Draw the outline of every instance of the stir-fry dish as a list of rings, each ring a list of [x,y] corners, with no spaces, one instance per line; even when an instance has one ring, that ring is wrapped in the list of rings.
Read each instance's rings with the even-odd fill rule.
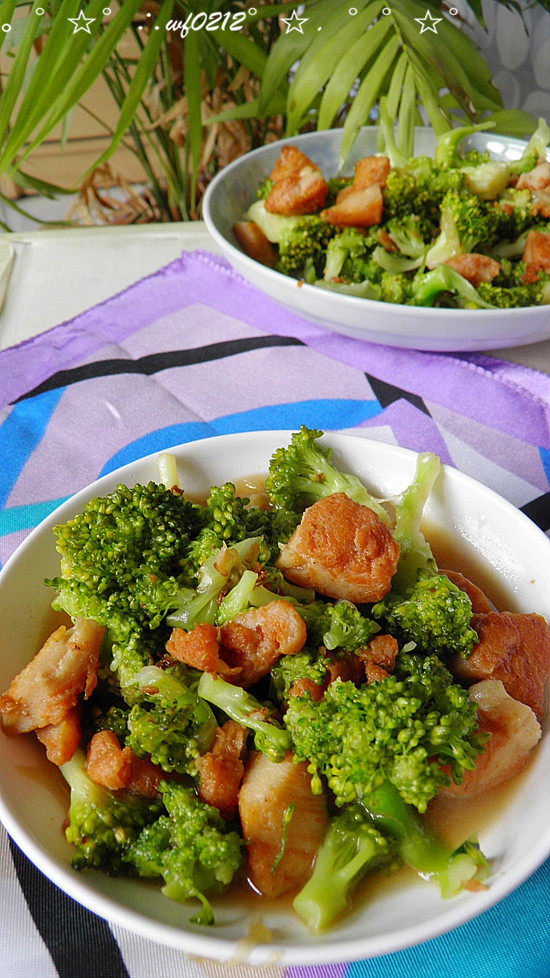
[[[540,738],[550,660],[550,631],[541,615],[498,612],[483,592],[458,572],[439,568],[421,528],[422,511],[442,467],[436,455],[419,454],[413,482],[391,500],[378,499],[356,476],[339,471],[319,432],[303,427],[271,457],[264,493],[254,504],[237,494],[234,483],[211,488],[204,503],[188,499],[179,487],[174,456],[159,458],[161,484],[126,486],[88,502],[81,513],[55,529],[61,575],[46,582],[54,590],[53,608],[68,616],[0,698],[1,723],[7,735],[34,732],[70,786],[65,835],[74,848],[73,867],[159,880],[167,898],[196,905],[191,920],[203,926],[214,922],[212,896],[229,886],[250,884],[267,898],[285,895],[312,934],[327,928],[349,908],[354,889],[367,874],[393,874],[405,864],[445,897],[490,885],[490,865],[473,838],[453,848],[428,825],[425,814],[436,795],[459,800],[477,795],[515,776],[527,763]]]
[[[475,309],[505,309],[550,303],[550,164],[547,160],[550,128],[542,119],[519,160],[491,161],[488,153],[475,150],[459,153],[462,138],[488,127],[488,123],[453,129],[438,138],[433,157],[404,158],[395,144],[392,124],[382,122],[386,152],[357,160],[352,177],[329,177],[296,146],[284,145],[274,167],[257,190],[257,199],[232,229],[238,244],[251,258],[306,283],[356,297],[415,306]]]

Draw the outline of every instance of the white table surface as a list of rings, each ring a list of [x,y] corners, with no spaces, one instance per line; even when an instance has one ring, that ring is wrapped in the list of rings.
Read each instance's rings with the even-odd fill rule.
[[[118,292],[179,256],[183,250],[205,249],[214,252],[218,250],[202,222],[155,224],[132,227],[41,230],[12,234],[7,239],[15,248],[15,259],[3,308],[0,314],[0,349],[16,344],[74,316]],[[494,352],[490,355],[526,365],[550,374],[550,340],[526,346]]]

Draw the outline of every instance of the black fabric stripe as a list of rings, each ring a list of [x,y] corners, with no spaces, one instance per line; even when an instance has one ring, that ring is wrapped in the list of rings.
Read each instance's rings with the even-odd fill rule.
[[[130,978],[117,943],[105,921],[84,908],[66,895],[37,870],[10,839],[10,847],[17,875],[31,915],[58,972],[60,978]]]
[[[431,417],[430,413],[423,399],[419,396],[411,392],[402,389],[387,382],[372,376],[366,372],[366,377],[370,385],[375,396],[383,409],[387,407],[396,401],[404,399],[416,408]]]
[[[250,337],[215,343],[196,348],[167,351],[141,357],[137,359],[113,359],[96,361],[58,372],[39,385],[17,399],[16,403],[45,392],[86,380],[101,377],[132,373],[151,375],[164,370],[220,359],[264,348],[284,346],[305,346],[302,340],[292,337],[270,335],[268,336]]]
[[[547,493],[535,499],[521,507],[521,511],[531,519],[539,528],[545,532],[550,530],[550,492]]]

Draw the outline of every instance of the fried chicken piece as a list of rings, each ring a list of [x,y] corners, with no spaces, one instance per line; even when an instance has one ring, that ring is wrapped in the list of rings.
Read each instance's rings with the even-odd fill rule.
[[[364,666],[364,671],[367,683],[380,681],[388,676],[393,670],[399,648],[397,640],[393,636],[386,634],[380,634],[370,640],[366,648],[360,651],[359,657]]]
[[[253,259],[268,267],[274,267],[277,260],[277,255],[273,246],[259,226],[253,221],[239,221],[234,224],[232,228],[233,233],[238,243],[247,255]]]
[[[383,197],[379,184],[373,184],[363,189],[358,189],[352,186],[351,191],[339,198],[333,206],[321,211],[320,217],[329,223],[344,227],[365,227],[380,224],[383,211]]]
[[[251,609],[235,617],[220,628],[221,655],[231,667],[238,669],[238,683],[246,689],[268,673],[273,665],[281,655],[293,654],[301,650],[306,640],[306,627],[302,618],[289,602],[282,600],[275,600],[264,606]]]
[[[115,733],[106,729],[93,734],[87,751],[86,766],[88,775],[93,782],[114,791],[125,789],[146,798],[155,798],[158,794],[159,784],[166,776],[160,767],[156,765],[148,758],[140,758],[128,747],[122,748]]]
[[[469,696],[477,704],[479,728],[489,734],[483,753],[478,755],[473,771],[465,771],[461,785],[452,784],[441,790],[441,795],[458,798],[468,798],[503,783],[518,774],[528,762],[541,736],[541,728],[534,713],[530,707],[512,698],[506,691],[501,680],[486,679],[470,687]]]
[[[523,281],[527,284],[534,282],[538,276],[539,271],[550,272],[550,234],[532,229],[527,234],[522,260],[527,267],[523,276]]]
[[[213,625],[206,623],[196,624],[189,632],[179,628],[174,628],[166,645],[166,649],[172,659],[181,662],[205,672],[223,675],[228,677],[240,675],[240,668],[231,668],[220,656],[219,651],[220,647],[217,630]]]
[[[474,614],[483,614],[495,611],[494,605],[486,596],[483,591],[461,573],[453,570],[442,570],[441,573],[446,575],[448,579],[460,589],[466,593],[472,604],[472,610]]]
[[[6,733],[17,734],[60,723],[76,704],[79,696],[89,697],[97,684],[97,668],[100,649],[105,632],[105,628],[92,621],[79,618],[71,629],[61,625],[49,638],[27,666],[15,677],[6,693],[0,697],[0,712],[2,725]]]
[[[283,215],[296,216],[314,213],[322,207],[325,201],[328,188],[320,170],[308,157],[294,146],[284,146],[270,174],[273,185],[265,200],[265,209],[269,212]]]
[[[263,753],[255,753],[248,763],[239,796],[239,811],[243,833],[247,846],[248,872],[253,886],[263,894],[272,897],[300,889],[310,876],[316,853],[325,835],[327,823],[327,812],[324,794],[314,795],[311,790],[311,776],[308,772],[306,762],[295,763],[290,753],[279,763],[272,762]],[[294,808],[284,834],[285,813],[289,813],[291,804]]]
[[[521,174],[516,185],[518,189],[528,189],[533,192],[550,186],[550,162],[541,160],[537,164],[530,172]]]
[[[37,739],[46,747],[46,754],[49,761],[59,766],[69,761],[79,746],[82,736],[82,731],[79,706],[77,705],[70,710],[57,724],[51,724],[36,730]]]
[[[86,768],[89,778],[96,784],[101,785],[113,791],[122,789],[127,787],[130,778],[131,766],[131,750],[127,748],[122,748],[115,733],[109,730],[100,730],[93,735],[88,748],[86,760]]]
[[[501,680],[507,693],[512,697],[530,707],[539,720],[544,715],[545,703],[545,686],[550,670],[550,632],[544,618],[536,614],[515,614],[507,612],[490,612],[485,614],[474,614],[471,624],[478,634],[479,641],[468,658],[454,657],[451,670],[456,677],[467,682],[489,679]]]
[[[343,493],[337,493],[318,501],[306,510],[299,525],[287,543],[281,547],[281,553],[276,564],[288,580],[305,587],[312,587],[320,593],[331,597],[347,599],[355,603],[374,602],[382,599],[389,590],[391,580],[396,568],[399,555],[399,547],[388,529],[371,509],[355,502]]]
[[[468,253],[454,255],[444,263],[453,269],[466,279],[476,288],[483,282],[490,283],[500,270],[500,266],[498,262],[488,256],[475,253]]]
[[[246,746],[247,732],[241,725],[229,719],[216,733],[212,750],[197,758],[197,767],[200,777],[199,798],[218,809],[223,818],[228,820],[234,817],[237,807],[240,787],[244,772],[243,758]]]
[[[380,156],[374,155],[358,160],[354,168],[354,174],[353,185],[356,189],[361,190],[367,187],[376,184],[384,188],[390,169],[390,159],[386,156]]]

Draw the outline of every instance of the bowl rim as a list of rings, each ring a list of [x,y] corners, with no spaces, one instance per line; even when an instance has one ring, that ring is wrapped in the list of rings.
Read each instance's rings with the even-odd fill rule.
[[[212,215],[213,200],[228,176],[237,171],[251,158],[259,158],[284,145],[313,142],[342,133],[342,129],[333,128],[325,130],[304,133],[284,138],[257,148],[235,159],[216,174],[205,191],[202,204],[203,219],[209,232],[219,247],[235,256],[239,262],[252,271],[259,267],[275,287],[282,282],[298,284],[298,280],[259,263],[246,254],[232,241],[220,231]],[[541,306],[529,306],[506,309],[458,309],[407,305],[403,303],[391,303],[334,292],[322,290],[323,301],[330,307],[369,311],[389,310],[394,315],[426,316],[435,322],[444,313],[445,321],[451,324],[456,320],[462,320],[466,313],[483,313],[483,322],[490,324],[492,320],[501,320],[503,316],[512,323],[527,315],[531,316],[540,311]],[[485,130],[472,135],[503,140],[509,144],[518,144],[518,148],[527,146],[527,141],[505,136]],[[319,298],[320,288],[302,281],[298,286],[305,296]],[[427,135],[435,133],[430,126],[416,126],[415,133]],[[366,132],[377,133],[378,125],[362,127],[357,138]],[[296,315],[300,315],[300,310],[296,310]],[[550,159],[550,150],[546,154]]]
[[[417,945],[453,930],[494,906],[531,876],[550,854],[550,828],[538,837],[528,855],[522,859],[518,867],[498,876],[487,890],[450,901],[435,918],[403,927],[388,939],[387,935],[372,935],[366,938],[341,938],[327,942],[311,937],[311,943],[267,943],[244,949],[245,942],[207,933],[187,923],[180,926],[159,921],[99,891],[67,865],[61,865],[39,845],[12,814],[0,784],[0,820],[13,840],[36,867],[64,892],[97,915],[130,931],[154,941],[186,952],[222,962],[256,965],[309,966],[366,960]],[[37,539],[61,517],[66,519],[107,484],[115,484],[121,473],[154,463],[161,453],[156,451],[115,469],[84,487],[63,502],[33,529],[9,558],[0,572],[0,587],[22,554],[33,547]],[[458,469],[442,463],[442,469],[454,483],[461,495],[472,487],[490,504],[495,502],[522,525],[525,534],[530,535],[550,553],[550,539],[524,514],[503,496]],[[184,460],[186,452],[206,441],[210,456],[220,444],[230,449],[233,444],[256,443],[271,439],[283,445],[293,430],[270,429],[263,431],[240,432],[176,444],[162,452],[172,452]],[[343,444],[387,457],[411,463],[420,454],[410,449],[346,432],[326,431],[324,440],[336,450]]]

